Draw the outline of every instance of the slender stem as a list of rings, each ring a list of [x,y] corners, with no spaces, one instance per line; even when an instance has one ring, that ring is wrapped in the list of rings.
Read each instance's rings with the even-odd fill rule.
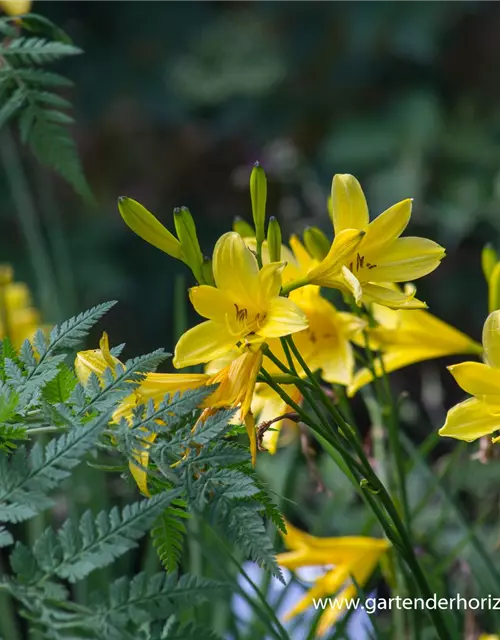
[[[2,162],[7,180],[18,215],[18,217],[31,259],[40,299],[42,311],[45,320],[60,317],[60,308],[55,280],[51,261],[45,243],[28,181],[26,177],[16,142],[9,130],[5,129],[2,134],[0,141],[0,158]]]
[[[56,433],[66,431],[68,427],[62,426],[48,426],[46,427],[38,427],[28,428],[25,433],[28,435],[39,435],[49,433]]]
[[[5,640],[20,640],[21,636],[16,618],[12,597],[8,590],[8,585],[4,584],[0,584],[0,627],[1,637]],[[2,568],[0,565],[0,575],[2,572]]]
[[[309,284],[307,277],[306,278],[298,279],[288,283],[284,285],[280,293],[284,296],[288,295],[292,291],[307,285]]]
[[[73,262],[67,236],[64,227],[63,218],[59,204],[54,196],[53,181],[47,170],[38,165],[37,178],[37,190],[39,194],[41,211],[45,218],[48,240],[56,271],[56,277],[59,287],[63,317],[56,319],[61,321],[77,312],[77,289]]]
[[[422,570],[415,554],[409,534],[386,488],[372,468],[360,443],[360,438],[353,427],[346,422],[338,409],[324,392],[320,384],[310,370],[294,343],[293,339],[290,335],[287,340],[294,355],[310,380],[317,388],[320,399],[329,410],[351,446],[359,458],[362,471],[374,492],[379,498],[401,539],[403,555],[423,595],[427,597],[432,597],[433,593]],[[440,638],[445,639],[452,638],[441,612],[437,610],[430,610],[429,614],[433,621]],[[327,437],[331,434],[327,433]]]

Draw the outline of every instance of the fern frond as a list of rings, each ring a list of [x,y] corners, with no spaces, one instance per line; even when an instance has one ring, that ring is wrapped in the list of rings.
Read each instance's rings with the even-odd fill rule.
[[[70,44],[59,42],[49,41],[43,38],[34,38],[20,37],[4,43],[0,46],[0,55],[17,63],[32,64],[42,64],[55,61],[64,57],[81,54],[82,50]]]
[[[35,343],[40,356],[40,361],[53,354],[61,350],[73,348],[83,341],[91,329],[116,303],[116,301],[110,301],[96,306],[87,311],[83,312],[58,326],[54,327],[51,332],[49,342],[45,347],[41,353],[39,349],[45,342],[45,338],[41,332],[37,335],[42,340]]]
[[[74,140],[67,126],[73,123],[73,118],[63,111],[72,108],[71,102],[50,89],[71,86],[72,82],[61,75],[43,70],[39,66],[69,56],[80,54],[81,50],[63,39],[54,40],[38,37],[16,37],[18,33],[13,33],[9,38],[0,43],[0,56],[3,63],[0,72],[0,128],[13,118],[17,118],[21,141],[30,146],[34,154],[41,163],[53,169],[69,182],[77,192],[89,201],[93,201],[93,196],[87,183]],[[61,36],[55,25],[34,14],[29,14],[20,22],[21,26],[35,31],[49,27],[53,37]],[[7,31],[11,29],[11,24],[2,22],[2,27]]]
[[[68,401],[77,383],[77,378],[71,369],[67,366],[63,364],[59,369],[56,377],[47,383],[44,387],[42,393],[44,400],[50,404],[53,405],[60,403],[64,403]]]
[[[121,512],[115,507],[109,513],[102,512],[95,516],[89,511],[85,513],[77,526],[71,520],[65,523],[56,537],[49,533],[44,544],[35,549],[35,554],[39,563],[45,563],[44,570],[61,578],[74,582],[82,579],[95,569],[106,566],[138,544],[137,540],[147,532],[162,511],[178,496],[178,492],[157,494],[151,498],[125,506]],[[57,555],[54,550],[54,545],[60,545],[61,560],[57,561]],[[56,562],[47,565],[47,554],[56,558]]]
[[[0,521],[9,522],[17,522],[30,518],[52,505],[52,501],[46,494],[68,476],[84,455],[94,447],[98,437],[111,418],[111,414],[102,414],[89,423],[73,425],[68,432],[52,440],[44,447],[39,443],[35,443],[27,458],[25,448],[21,447],[8,459],[0,455]]]
[[[275,554],[272,542],[267,533],[263,521],[260,507],[256,503],[239,501],[238,502],[222,499],[217,502],[214,512],[218,527],[228,539],[259,565],[265,568],[282,582],[284,581],[281,571],[276,561]]]
[[[160,516],[151,531],[152,540],[161,562],[167,572],[172,572],[176,570],[180,561],[183,549],[183,541],[186,534],[186,527],[182,520],[189,517],[189,513],[183,509],[175,506],[168,507]]]

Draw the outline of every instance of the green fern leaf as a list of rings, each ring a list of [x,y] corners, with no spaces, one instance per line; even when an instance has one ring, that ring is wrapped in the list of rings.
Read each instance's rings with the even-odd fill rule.
[[[82,579],[94,570],[108,565],[118,557],[137,545],[137,540],[148,531],[158,516],[180,493],[177,491],[155,495],[151,498],[128,505],[121,512],[115,507],[108,513],[102,512],[95,517],[89,512],[83,515],[78,529],[70,520],[63,525],[58,537],[62,548],[63,556],[62,562],[52,568],[53,572],[61,578],[74,582]]]
[[[51,440],[45,448],[39,442],[34,445],[27,460],[25,450],[22,446],[10,459],[0,456],[0,521],[9,522],[18,522],[32,517],[52,505],[52,500],[45,494],[68,476],[84,455],[95,446],[96,440],[111,418],[111,411],[96,418],[91,422],[83,424],[74,423],[68,432]]]
[[[163,512],[156,522],[151,532],[153,543],[164,568],[168,572],[172,572],[176,570],[180,562],[183,549],[183,541],[186,534],[186,528],[182,520],[190,516],[185,510],[172,505]]]
[[[16,62],[28,64],[41,64],[54,61],[68,56],[81,54],[82,50],[77,47],[66,43],[49,41],[42,38],[31,38],[21,37],[2,44],[0,47],[0,54],[9,60],[13,59]]]
[[[68,401],[77,383],[77,379],[73,372],[68,366],[63,364],[60,368],[55,378],[47,383],[44,387],[42,393],[44,398],[49,404],[54,405],[60,403],[64,403]]]

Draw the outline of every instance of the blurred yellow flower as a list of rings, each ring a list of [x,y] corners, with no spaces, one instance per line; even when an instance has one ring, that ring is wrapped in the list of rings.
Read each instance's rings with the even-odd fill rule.
[[[377,304],[372,304],[372,314],[377,323],[376,327],[367,329],[370,347],[381,351],[385,373],[391,372],[417,362],[450,355],[466,353],[482,354],[482,346],[460,331],[424,310],[392,310]],[[372,372],[366,367],[356,373],[352,382],[348,389],[348,395],[352,396],[362,387],[373,380]],[[383,372],[379,358],[375,358],[375,368],[376,375],[381,376]],[[364,338],[359,338],[358,343],[364,347]]]
[[[500,640],[500,636],[495,634],[481,634],[478,639],[479,640]]]
[[[260,271],[254,254],[246,246],[240,235],[234,232],[228,232],[219,239],[214,249],[213,270],[216,287],[204,284],[190,289],[190,299],[196,311],[208,320],[187,331],[179,340],[175,348],[174,364],[177,368],[208,362],[222,356],[236,346],[258,344],[270,338],[288,335],[307,328],[307,321],[303,313],[293,301],[279,295],[281,288],[283,263],[271,263],[264,266]]]
[[[32,2],[31,0],[0,0],[0,8],[7,14],[13,16],[19,16],[30,12],[31,8]]]
[[[21,346],[25,339],[31,339],[41,324],[40,314],[37,309],[33,306],[30,291],[26,284],[12,281],[13,272],[10,266],[0,264],[0,338],[8,336],[13,345],[17,349]]]
[[[491,434],[500,429],[500,311],[495,311],[488,316],[483,329],[483,346],[486,363],[472,362],[466,362],[448,367],[459,386],[473,397],[458,404],[448,411],[445,424],[439,431],[440,435],[467,441],[472,441],[480,437]],[[499,440],[495,437],[493,443]]]
[[[285,546],[291,551],[279,554],[276,559],[280,565],[293,571],[302,567],[322,566],[326,569],[324,575],[316,580],[306,594],[286,615],[286,620],[294,617],[313,605],[313,599],[335,596],[339,607],[326,608],[319,621],[317,632],[319,636],[325,635],[341,616],[346,601],[357,596],[357,587],[351,580],[351,576],[360,588],[364,587],[377,565],[381,557],[390,548],[390,543],[385,540],[359,536],[345,537],[318,538],[301,531],[287,523],[287,533],[284,537]]]
[[[412,204],[410,198],[394,205],[370,222],[366,199],[359,183],[354,176],[347,174],[338,174],[333,177],[331,206],[335,237],[329,255],[308,273],[309,282],[323,286],[338,288],[352,293],[357,303],[375,302],[393,308],[418,308],[425,307],[424,303],[415,299],[413,290],[409,293],[404,293],[391,287],[390,283],[419,279],[436,269],[445,254],[444,248],[427,238],[410,237],[400,238],[410,219]]]

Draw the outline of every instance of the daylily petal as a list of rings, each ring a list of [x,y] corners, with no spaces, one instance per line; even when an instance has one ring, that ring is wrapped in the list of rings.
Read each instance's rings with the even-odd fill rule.
[[[283,297],[277,297],[270,301],[268,309],[268,313],[265,324],[259,330],[259,335],[265,338],[282,337],[305,329],[308,325],[307,318],[301,309],[290,299]]]
[[[292,609],[285,613],[284,618],[285,621],[289,620],[304,611],[312,605],[314,599],[327,596],[334,595],[342,585],[349,577],[348,566],[339,566],[327,572],[324,576],[318,579],[315,583],[295,605]],[[277,561],[280,562],[278,556]]]
[[[340,338],[337,342],[331,341],[330,346],[326,341],[322,342],[320,351],[316,357],[312,359],[312,363],[322,370],[322,378],[327,382],[348,386],[352,380],[354,368],[354,357],[352,348],[348,340]]]
[[[429,348],[424,345],[416,346],[395,347],[386,351],[383,355],[384,370],[387,373],[400,369],[409,365],[443,356],[444,354],[434,348]],[[353,380],[347,391],[348,396],[351,397],[361,388],[373,380],[373,376],[371,370],[367,368],[363,368],[355,373]],[[383,373],[378,357],[374,362],[376,375],[382,377]]]
[[[366,230],[366,234],[360,247],[360,252],[372,256],[376,254],[394,242],[400,236],[407,226],[410,219],[412,207],[412,199],[406,199],[392,206],[374,219],[368,226]]]
[[[500,395],[500,370],[485,364],[476,362],[464,362],[456,365],[449,366],[448,369],[453,376],[460,387],[469,394],[477,396]]]
[[[299,267],[302,276],[303,275],[307,274],[309,270],[313,268],[317,262],[308,252],[302,243],[296,235],[292,235],[290,238],[289,243]]]
[[[248,436],[250,445],[250,449],[252,466],[255,466],[256,460],[257,450],[257,446],[255,425],[255,421],[252,413],[250,412],[245,415],[244,421]]]
[[[234,232],[229,232],[221,236],[215,245],[213,257],[213,269],[214,277],[217,287],[225,291],[232,300],[242,306],[248,306],[249,300],[254,306],[258,306],[258,275],[259,271],[256,258],[252,252],[248,249],[240,235]]]
[[[448,412],[445,424],[439,431],[439,435],[453,438],[470,442],[475,440],[481,437],[492,433],[500,428],[500,416],[496,416],[492,415],[488,412],[486,404],[475,398],[471,398],[452,407]]]
[[[155,216],[139,203],[131,198],[121,196],[118,200],[118,206],[121,216],[130,229],[147,242],[171,256],[184,261],[184,258],[179,240],[163,226]]]
[[[378,282],[403,282],[420,278],[435,270],[445,255],[445,251],[441,246],[429,239],[413,237],[404,237],[396,240],[382,252],[370,259],[376,261],[374,267],[360,269],[356,274],[361,281]]]
[[[259,272],[258,276],[261,295],[260,304],[265,305],[269,299],[273,298],[278,296],[282,285],[282,274],[285,264],[280,262],[265,264]]]
[[[487,362],[493,367],[500,369],[500,311],[498,310],[491,313],[486,320],[483,328],[482,341]]]
[[[149,497],[150,493],[147,486],[147,474],[145,470],[148,466],[149,460],[149,454],[147,450],[150,446],[145,443],[153,443],[157,435],[156,433],[151,433],[144,438],[144,443],[142,443],[144,450],[133,454],[133,458],[138,462],[140,466],[136,465],[132,460],[129,464],[129,469],[138,487],[142,494]]]
[[[343,281],[348,289],[352,294],[357,305],[360,305],[363,294],[363,290],[359,281],[355,275],[345,266],[342,269],[342,275]]]
[[[332,216],[335,233],[336,235],[347,229],[353,229],[364,230],[368,227],[369,221],[369,217],[368,208],[364,194],[358,180],[353,176],[349,174],[335,174],[332,181],[331,196]]]
[[[362,287],[363,291],[363,302],[375,302],[393,309],[416,309],[427,308],[426,303],[419,300],[414,297],[414,292],[408,293],[404,293],[398,290],[380,284],[368,283],[364,283]]]
[[[345,229],[336,235],[329,251],[327,255],[321,263],[311,269],[308,274],[308,281],[315,284],[328,286],[332,279],[338,278],[345,263],[347,263],[363,238],[364,232],[356,229]]]
[[[235,342],[235,337],[227,332],[226,328],[222,325],[211,320],[209,320],[192,328],[182,335],[176,345],[173,363],[176,368],[180,368],[197,364],[208,362],[222,356],[225,352],[229,351]]]
[[[177,373],[168,374],[160,373],[148,373],[135,392],[146,401],[150,399],[156,402],[163,400],[165,394],[171,394],[197,388],[207,384],[209,380],[210,376],[206,374],[186,373],[187,374]]]
[[[197,312],[201,316],[220,323],[225,323],[226,318],[235,314],[235,308],[234,304],[225,291],[209,285],[201,285],[189,289],[189,297],[194,308]]]

